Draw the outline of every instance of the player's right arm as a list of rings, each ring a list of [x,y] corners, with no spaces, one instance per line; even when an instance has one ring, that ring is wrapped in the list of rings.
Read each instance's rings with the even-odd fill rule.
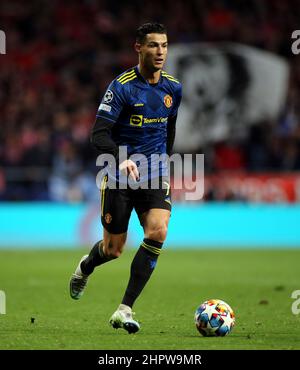
[[[107,154],[105,153],[112,154],[117,160],[118,152],[118,147],[111,137],[111,131],[113,126],[113,122],[108,122],[104,119],[97,117],[94,126],[92,130],[91,138],[91,142],[93,146],[97,149],[98,154]]]
[[[99,106],[96,118],[91,134],[91,142],[99,154],[112,154],[115,158],[118,164],[118,145],[112,140],[111,133],[112,129],[126,103],[125,95],[123,90],[123,86],[114,80],[109,86]],[[129,175],[135,180],[138,178],[138,172],[136,164],[130,160],[126,160],[120,164],[119,168],[124,174]]]
[[[118,155],[118,147],[111,137],[111,131],[119,116],[125,104],[125,101],[122,90],[117,86],[117,82],[113,81],[109,86],[104,95],[98,109],[95,122],[91,134],[91,141],[92,145],[97,149],[98,154],[106,154],[106,153],[114,155],[116,159]]]

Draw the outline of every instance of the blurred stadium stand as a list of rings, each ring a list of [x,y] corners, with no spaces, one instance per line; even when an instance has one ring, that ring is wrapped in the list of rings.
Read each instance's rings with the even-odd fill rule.
[[[205,153],[205,166],[208,184],[204,200],[238,200],[294,202],[300,199],[300,181],[297,173],[300,169],[300,59],[291,53],[291,32],[300,27],[300,1],[262,0],[236,1],[186,0],[169,0],[156,2],[87,0],[47,1],[32,0],[28,2],[13,0],[3,0],[0,4],[0,28],[6,32],[7,42],[7,55],[0,55],[0,200],[9,201],[65,201],[70,202],[93,201],[99,196],[95,190],[96,156],[89,143],[89,134],[100,99],[108,84],[115,76],[136,63],[136,55],[133,50],[134,34],[137,25],[150,20],[156,20],[166,24],[171,45],[204,42],[216,45],[222,42],[232,42],[246,45],[270,52],[283,58],[289,65],[289,80],[285,103],[276,119],[259,121],[247,128],[246,136],[233,140],[226,138],[193,148],[193,153]],[[266,196],[252,196],[266,184]],[[227,193],[218,183],[231,180]],[[270,196],[269,188],[273,189],[274,197]]]

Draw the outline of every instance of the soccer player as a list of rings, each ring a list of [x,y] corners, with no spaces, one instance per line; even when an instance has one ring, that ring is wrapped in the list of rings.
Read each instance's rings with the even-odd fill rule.
[[[170,153],[174,142],[176,117],[181,98],[181,85],[177,79],[162,70],[167,56],[168,41],[165,27],[157,23],[146,23],[137,29],[135,48],[139,58],[139,64],[123,73],[111,82],[100,104],[91,136],[91,142],[100,154],[112,154],[116,160],[118,171],[113,172],[108,165],[108,173],[103,178],[101,186],[101,219],[103,227],[103,240],[98,241],[91,250],[89,254],[82,257],[70,281],[70,294],[73,299],[79,299],[82,295],[88,279],[96,267],[119,257],[123,250],[126,240],[128,224],[132,209],[136,211],[144,231],[144,238],[132,262],[128,285],[121,303],[110,319],[111,327],[124,329],[129,333],[136,333],[140,328],[140,324],[132,318],[132,306],[144,288],[154,269],[163,244],[166,238],[171,209],[170,191],[167,179],[168,167],[164,161],[153,160],[152,154],[162,155]],[[153,179],[158,179],[156,188],[148,188],[129,186],[125,188],[120,186],[122,175],[128,180],[128,184],[150,184]],[[121,161],[119,156],[119,146],[126,147],[128,157]],[[141,160],[137,161],[128,158],[134,153]],[[109,186],[111,179],[117,180],[115,188]]]

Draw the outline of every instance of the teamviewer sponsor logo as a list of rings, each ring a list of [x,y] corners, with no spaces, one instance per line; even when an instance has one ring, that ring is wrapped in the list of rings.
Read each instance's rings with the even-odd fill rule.
[[[0,54],[6,54],[6,35],[4,31],[0,30]]]
[[[141,115],[132,115],[130,118],[130,125],[132,126],[136,126],[141,127],[143,122],[143,116]]]
[[[0,314],[6,314],[6,296],[4,291],[0,290]]]

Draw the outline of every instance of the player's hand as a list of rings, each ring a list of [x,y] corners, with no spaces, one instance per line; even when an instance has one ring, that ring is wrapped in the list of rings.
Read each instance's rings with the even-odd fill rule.
[[[139,174],[138,169],[135,163],[131,160],[124,160],[119,166],[120,171],[124,174],[124,175],[129,176],[136,182],[139,178]]]

